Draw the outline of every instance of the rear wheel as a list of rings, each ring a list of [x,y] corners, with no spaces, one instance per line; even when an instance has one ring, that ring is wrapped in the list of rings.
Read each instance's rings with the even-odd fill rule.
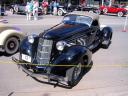
[[[18,51],[19,47],[19,42],[17,38],[15,37],[11,37],[7,39],[5,43],[5,52],[10,55],[16,53]]]
[[[59,9],[57,13],[58,16],[63,16],[63,11]]]
[[[104,35],[103,36],[102,48],[103,48],[107,49],[111,43],[112,35],[112,29],[108,27],[107,27],[102,30]]]
[[[121,17],[125,14],[123,12],[119,12],[117,13],[118,17]]]
[[[89,13],[94,13],[93,10],[90,10]]]
[[[108,38],[102,42],[102,47],[105,49],[107,49],[111,43],[111,36],[108,37],[110,38]]]

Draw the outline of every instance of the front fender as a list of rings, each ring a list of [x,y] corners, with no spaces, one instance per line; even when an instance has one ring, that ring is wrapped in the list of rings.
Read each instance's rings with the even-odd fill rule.
[[[88,58],[88,63],[92,62],[91,61],[92,54],[90,50],[85,47],[80,45],[75,45],[69,48],[55,59],[52,63],[53,65],[54,63],[53,67],[51,71],[52,73],[56,73],[60,72],[58,73],[62,72],[65,73],[67,69],[68,69],[77,64],[80,62],[81,57],[86,55]]]
[[[106,26],[106,28],[105,26],[102,30],[103,35],[102,38],[103,36],[103,41],[109,39],[107,38],[112,38],[113,31],[111,27]]]
[[[57,9],[60,10],[65,14],[68,12],[64,9],[62,8],[61,8]]]
[[[38,36],[34,37],[34,43],[32,44],[31,45],[28,41],[28,36],[26,36],[22,41],[20,45],[20,51],[19,49],[20,53],[21,53],[34,57],[34,55],[36,51],[38,44],[38,40],[39,40]]]
[[[24,35],[21,31],[12,29],[8,30],[10,29],[6,30],[5,30],[0,33],[0,38],[1,36],[0,41],[0,45],[4,45],[7,39],[8,38],[12,36],[16,37],[21,41],[23,39]]]

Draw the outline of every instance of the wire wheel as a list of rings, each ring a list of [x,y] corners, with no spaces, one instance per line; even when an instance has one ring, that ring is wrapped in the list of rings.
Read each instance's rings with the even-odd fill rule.
[[[118,17],[122,17],[124,15],[123,12],[119,12],[117,13]]]
[[[81,62],[80,63],[73,67],[70,72],[69,74],[70,78],[69,76],[70,80],[68,81],[68,85],[71,87],[73,87],[78,84],[82,77],[84,68],[81,66],[83,66]]]
[[[104,14],[107,14],[108,10],[107,8],[104,8],[103,11]]]
[[[76,80],[77,80],[77,79],[80,75],[82,68],[82,64],[80,62],[74,69],[74,74],[73,79]]]
[[[57,14],[59,15],[57,16],[62,16],[63,15],[63,11],[62,10],[58,10]]]

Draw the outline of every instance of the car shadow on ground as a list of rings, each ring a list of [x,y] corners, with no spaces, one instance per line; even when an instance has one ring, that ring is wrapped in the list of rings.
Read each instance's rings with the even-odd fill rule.
[[[0,58],[2,56],[6,56],[5,52],[0,52]]]
[[[19,53],[17,52],[13,54],[8,54],[4,52],[0,52],[0,58],[1,56],[10,57],[14,55],[14,54]]]

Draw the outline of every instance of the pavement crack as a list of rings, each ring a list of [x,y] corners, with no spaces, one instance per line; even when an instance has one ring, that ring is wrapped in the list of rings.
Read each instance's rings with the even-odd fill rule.
[[[13,92],[11,92],[11,94],[10,92],[8,96],[13,96],[11,95],[15,93]]]

